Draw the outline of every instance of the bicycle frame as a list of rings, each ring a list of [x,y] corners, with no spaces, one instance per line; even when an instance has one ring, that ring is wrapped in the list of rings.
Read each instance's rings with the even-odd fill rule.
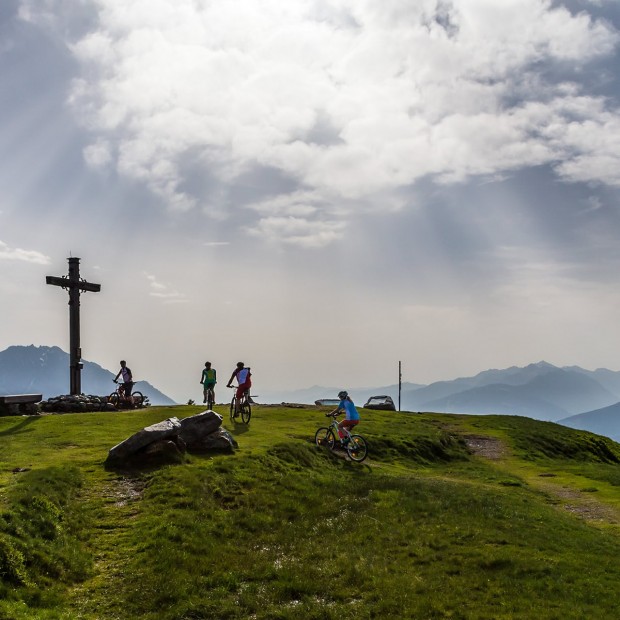
[[[236,422],[235,417],[236,419],[240,413],[242,421],[247,425],[249,423],[251,416],[251,402],[250,389],[246,389],[241,396],[242,397],[237,398],[237,391],[238,387],[232,386],[228,386],[235,390],[231,403],[230,414],[232,422]]]
[[[108,401],[112,402],[117,409],[119,404],[126,404],[132,407],[141,407],[145,401],[144,395],[138,391],[132,391],[129,396],[126,396],[123,384],[115,380],[117,386],[115,391],[110,396]],[[132,389],[137,383],[132,381],[132,382]]]
[[[212,386],[203,391],[205,396],[206,403],[210,403],[209,402],[215,405],[215,394],[213,386]]]
[[[121,400],[125,402],[134,402],[131,395],[131,391],[129,396],[127,396],[124,388],[124,384],[116,380],[117,387],[115,391],[118,395]],[[132,391],[136,383],[132,381]]]
[[[342,440],[340,436],[340,430],[344,433],[346,439],[350,439],[352,434],[348,428],[344,426],[339,428],[339,424],[335,417],[332,421],[329,426],[329,428],[333,428],[336,438]]]

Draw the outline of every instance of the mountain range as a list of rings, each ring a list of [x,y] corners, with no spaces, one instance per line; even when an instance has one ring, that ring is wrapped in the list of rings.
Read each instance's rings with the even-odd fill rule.
[[[450,413],[491,414],[505,414],[525,416],[540,420],[562,422],[569,419],[583,430],[592,430],[586,426],[590,414],[620,402],[620,373],[602,368],[591,371],[576,366],[560,367],[542,361],[522,367],[486,370],[474,376],[436,382],[426,385],[403,383],[401,394],[401,409],[409,411],[428,411]],[[311,403],[320,398],[334,398],[341,388],[314,386],[303,390],[262,394],[266,402],[282,401],[287,402]],[[371,388],[349,388],[349,392],[356,403],[362,405],[372,395],[390,395],[396,403],[398,399],[398,384]]]
[[[607,407],[575,415],[558,421],[562,425],[581,430],[587,430],[594,433],[606,436],[620,443],[620,402]]]
[[[0,352],[0,394],[41,393],[44,399],[69,392],[69,354],[58,347],[32,346],[11,346]],[[82,389],[85,394],[104,395],[111,393],[115,387],[112,381],[116,374],[92,362],[82,360],[83,365],[82,376]],[[174,405],[174,401],[146,381],[137,381],[134,388],[149,397],[149,402],[154,405]]]

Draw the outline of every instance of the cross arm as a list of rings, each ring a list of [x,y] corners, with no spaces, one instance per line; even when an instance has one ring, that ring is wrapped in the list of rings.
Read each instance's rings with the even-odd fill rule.
[[[102,285],[83,281],[75,282],[66,277],[46,276],[46,283],[52,285],[58,286],[69,289],[72,288],[76,288],[82,291],[96,292],[100,292]]]
[[[46,276],[46,284],[48,284],[62,287],[67,288],[70,286],[70,280],[66,277]]]

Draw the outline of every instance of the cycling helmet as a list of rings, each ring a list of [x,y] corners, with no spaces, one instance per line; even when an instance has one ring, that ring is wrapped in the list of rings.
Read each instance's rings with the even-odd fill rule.
[[[348,397],[348,395],[347,391],[343,391],[345,390],[338,392],[338,396],[341,400],[344,399]]]

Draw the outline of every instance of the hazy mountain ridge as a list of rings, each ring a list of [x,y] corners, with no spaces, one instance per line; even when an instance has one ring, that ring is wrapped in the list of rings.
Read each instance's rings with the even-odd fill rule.
[[[571,428],[588,431],[606,436],[616,441],[620,442],[620,401],[609,406],[599,409],[582,413],[558,420],[558,423]]]
[[[328,387],[316,385],[306,388],[281,391],[256,389],[258,394],[257,401],[263,403],[276,403],[281,402],[313,404],[316,400],[329,398],[333,399],[337,398],[338,392],[345,389],[350,393],[356,404],[363,405],[371,396],[380,395],[391,395],[396,404],[398,397],[398,384],[393,385],[367,388],[368,387],[350,388],[346,386],[336,387]],[[421,384],[417,384],[407,382],[403,384],[403,389],[413,391],[424,386]]]
[[[27,346],[12,346],[0,352],[0,394],[41,393],[44,399],[69,392],[69,354],[58,347],[38,346],[31,345]],[[107,395],[116,387],[112,381],[116,374],[93,362],[83,360],[82,379],[82,391],[86,394]],[[163,405],[175,404],[173,400],[146,381],[136,381],[135,389],[147,396],[152,404]]]
[[[569,417],[574,414],[611,405],[620,400],[620,372],[600,368],[592,372],[575,366],[561,368],[544,361],[521,367],[514,366],[504,369],[490,369],[473,376],[435,382],[428,385],[403,383],[401,397],[401,410],[481,414],[494,413],[527,416],[535,419],[555,421]],[[319,398],[334,398],[341,388],[317,386],[305,389],[282,392],[265,392],[258,402],[299,402],[310,403]],[[356,404],[361,405],[372,395],[389,394],[397,403],[398,395],[398,384],[368,388],[347,388]]]

